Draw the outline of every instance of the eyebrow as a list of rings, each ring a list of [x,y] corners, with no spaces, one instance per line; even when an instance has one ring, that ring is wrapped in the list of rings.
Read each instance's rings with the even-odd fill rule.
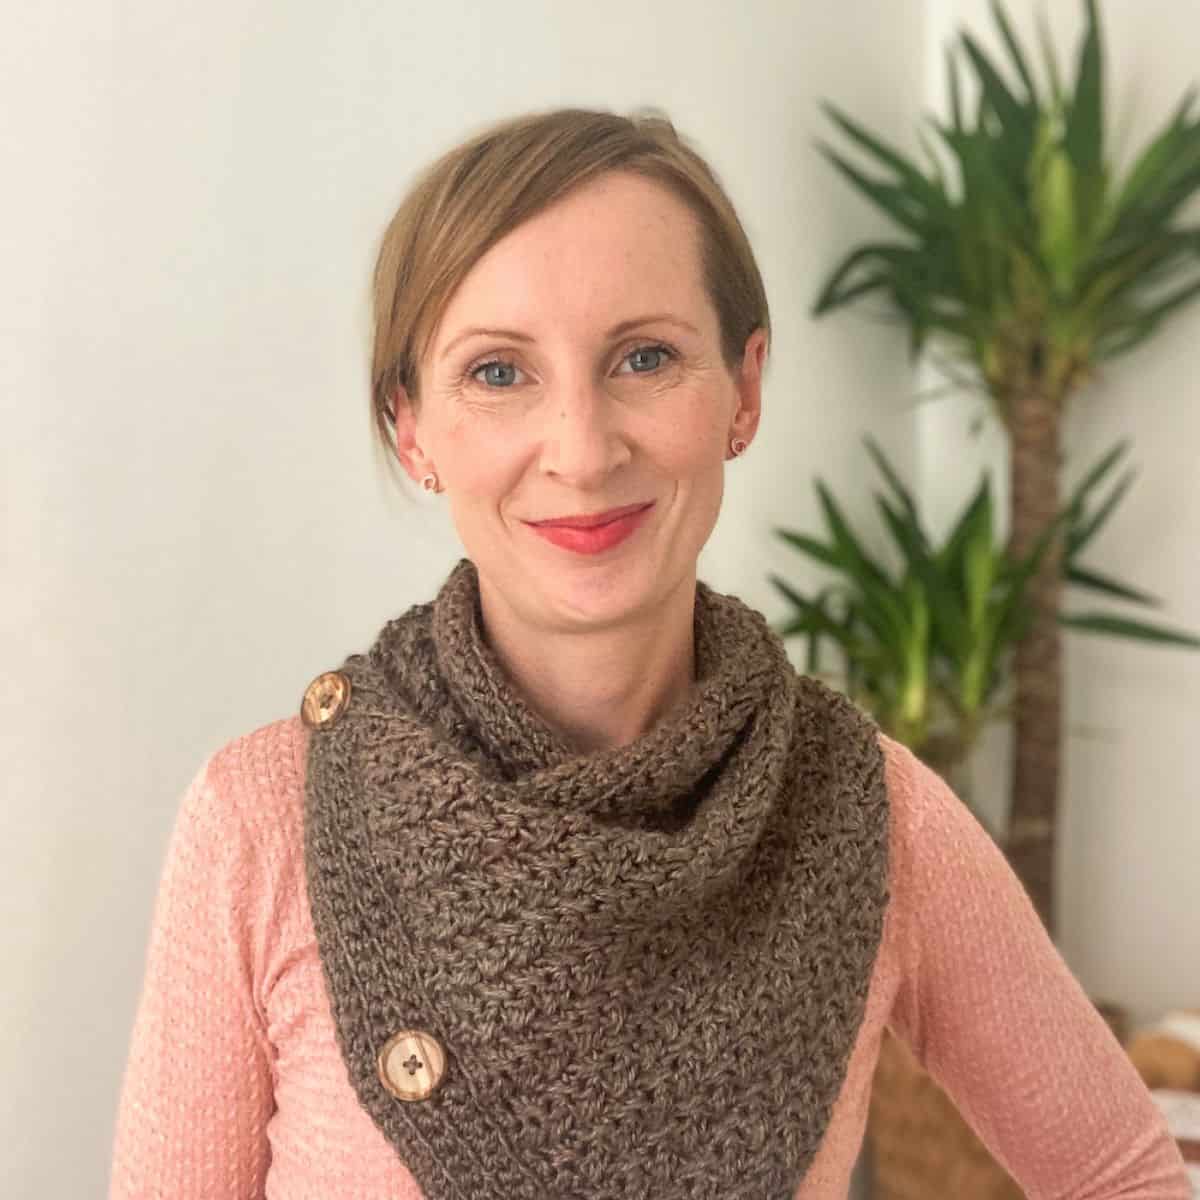
[[[686,329],[696,334],[700,332],[694,325],[669,313],[643,315],[623,321],[612,327],[605,336],[611,340],[634,328],[651,323],[669,323]],[[485,327],[472,327],[463,331],[450,341],[442,351],[443,355],[448,353],[459,343],[471,337],[483,335],[526,343],[534,341],[531,335],[515,330]]]

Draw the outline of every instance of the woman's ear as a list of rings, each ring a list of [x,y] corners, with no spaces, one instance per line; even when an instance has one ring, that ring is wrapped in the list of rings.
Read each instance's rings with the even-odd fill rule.
[[[748,441],[753,440],[761,415],[761,403],[762,377],[767,351],[767,337],[765,329],[760,327],[752,332],[746,342],[741,367],[735,380],[738,396],[738,406],[734,415],[731,433]]]
[[[405,388],[401,386],[396,389],[392,399],[395,428],[395,451],[407,474],[417,483],[432,470],[432,465],[417,444],[417,417]]]

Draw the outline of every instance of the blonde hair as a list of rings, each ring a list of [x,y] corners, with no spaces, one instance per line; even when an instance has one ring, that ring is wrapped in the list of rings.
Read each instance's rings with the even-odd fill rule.
[[[760,326],[770,339],[769,311],[764,286],[747,237],[734,208],[713,171],[660,110],[641,110],[630,118],[602,111],[566,108],[514,117],[491,125],[437,159],[421,173],[384,231],[373,276],[374,337],[371,372],[372,407],[376,431],[393,464],[396,389],[403,387],[414,407],[420,402],[420,367],[449,299],[477,261],[505,235],[585,181],[615,170],[637,173],[667,187],[691,209],[699,222],[702,279],[718,317],[724,362],[732,369],[741,364],[746,339]]]

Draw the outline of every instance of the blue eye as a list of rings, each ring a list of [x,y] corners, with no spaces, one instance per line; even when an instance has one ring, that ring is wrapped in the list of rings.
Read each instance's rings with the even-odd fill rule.
[[[481,372],[495,371],[504,372],[512,372],[516,370],[514,364],[497,359],[482,363],[471,369],[469,373],[472,378],[477,378]],[[502,388],[510,386],[516,380],[502,376],[498,378],[494,373],[481,380],[486,386]]]
[[[672,352],[663,345],[656,344],[639,347],[626,356],[626,361],[633,362],[641,356],[652,355],[659,355],[660,359],[672,357]],[[657,362],[652,361],[648,366],[651,371],[661,365],[661,361]],[[634,373],[648,373],[648,371],[638,370],[635,366]]]

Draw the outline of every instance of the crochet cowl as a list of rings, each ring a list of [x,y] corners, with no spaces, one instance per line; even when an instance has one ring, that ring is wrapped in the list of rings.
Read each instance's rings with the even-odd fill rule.
[[[352,698],[340,718],[310,736],[306,776],[305,857],[310,904],[340,1049],[357,1097],[430,1200],[782,1199],[793,1195],[814,1158],[845,1076],[864,1010],[887,902],[888,806],[877,726],[844,696],[795,671],[766,619],[740,600],[697,582],[694,611],[696,677],[690,699],[629,745],[585,753],[572,749],[521,699],[485,639],[475,565],[462,558],[433,599],[388,622],[368,652],[345,660]],[[430,1097],[414,1102],[398,1098],[382,1085],[376,1058],[393,1033],[413,1028],[428,1032],[445,1050],[445,1077]]]

